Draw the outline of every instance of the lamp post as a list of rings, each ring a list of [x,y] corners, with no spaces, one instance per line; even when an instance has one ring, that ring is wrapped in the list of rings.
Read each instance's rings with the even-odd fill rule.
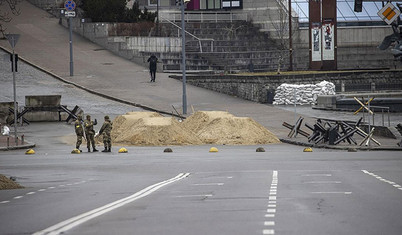
[[[185,3],[187,3],[191,0],[180,0],[181,2],[181,24],[182,48],[182,83],[183,89],[182,100],[182,104],[183,114],[187,114],[187,106],[186,87],[186,63],[185,44],[185,26],[184,13]]]
[[[15,53],[14,49],[19,39],[20,35],[18,34],[7,34],[6,36],[12,48],[12,65],[13,79],[13,83],[14,103],[14,126],[15,142],[16,146],[18,145],[17,130],[17,115],[18,111],[17,110],[16,91],[16,81],[15,74],[16,70],[15,61],[16,60]]]

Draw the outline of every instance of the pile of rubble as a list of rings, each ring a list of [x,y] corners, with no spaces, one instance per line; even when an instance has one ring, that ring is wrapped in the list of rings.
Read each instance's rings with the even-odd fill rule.
[[[189,117],[184,121],[180,122],[171,117],[164,117],[157,113],[153,112],[132,112],[116,117],[113,123],[113,127],[111,135],[113,144],[121,145],[161,146],[170,145],[191,145],[214,144],[239,145],[272,144],[280,142],[278,138],[263,126],[252,119],[247,117],[236,117],[228,112],[214,111],[199,111]]]
[[[300,105],[307,104],[315,104],[318,95],[335,95],[335,86],[332,82],[323,81],[322,82],[315,84],[298,85],[294,84],[283,84],[279,86],[276,90],[273,105],[285,105],[296,104]]]

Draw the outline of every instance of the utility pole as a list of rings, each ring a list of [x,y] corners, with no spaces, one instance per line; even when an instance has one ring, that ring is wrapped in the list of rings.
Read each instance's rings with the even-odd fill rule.
[[[7,34],[6,36],[12,48],[12,65],[13,79],[13,83],[14,103],[14,128],[15,142],[16,146],[18,145],[17,128],[17,117],[18,111],[16,97],[16,74],[15,76],[16,69],[15,62],[16,60],[15,53],[14,49],[17,43],[20,36],[19,34]]]
[[[185,22],[184,15],[185,3],[189,2],[191,0],[180,0],[181,2],[181,24],[182,48],[182,83],[183,89],[182,100],[182,104],[183,114],[187,114],[187,105],[186,86],[186,63],[185,44]]]
[[[288,18],[289,24],[289,70],[292,71],[293,71],[293,57],[292,40],[292,13],[291,0],[288,0],[288,14],[289,20]]]

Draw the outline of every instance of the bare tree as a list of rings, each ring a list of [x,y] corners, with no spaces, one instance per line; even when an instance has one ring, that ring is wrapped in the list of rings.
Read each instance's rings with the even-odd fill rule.
[[[18,7],[17,8],[18,3],[22,1],[23,0],[0,0],[0,28],[1,38],[4,38],[7,28],[5,28],[4,23],[10,22],[12,19],[12,15],[16,15],[15,16],[20,14],[20,11]]]
[[[288,15],[289,13],[287,7],[283,4],[282,0],[278,0],[280,1],[277,1],[279,7],[280,8],[275,10],[275,14],[271,14],[276,16],[275,17],[275,18],[269,13],[268,12],[268,16],[275,31],[274,30],[278,49],[279,49],[278,58],[278,64],[277,71],[278,75],[281,71],[281,68],[285,58],[288,54],[289,45],[289,34],[295,32],[289,32],[289,28]]]

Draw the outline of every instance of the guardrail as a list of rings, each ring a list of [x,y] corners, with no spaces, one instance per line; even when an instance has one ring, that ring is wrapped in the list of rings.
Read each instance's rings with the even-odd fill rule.
[[[377,111],[381,110],[382,124],[382,126],[385,126],[385,117],[384,119],[385,114],[384,111],[386,111],[388,118],[387,116],[388,122],[388,127],[390,127],[390,108],[385,106],[377,106],[369,105],[370,109],[373,111],[373,115],[371,115],[372,119],[372,125],[375,125],[375,120],[376,110],[377,108]],[[363,120],[365,120],[365,116],[366,114],[364,108],[363,111]],[[370,115],[369,113],[368,115]],[[370,121],[369,119],[368,121]]]

